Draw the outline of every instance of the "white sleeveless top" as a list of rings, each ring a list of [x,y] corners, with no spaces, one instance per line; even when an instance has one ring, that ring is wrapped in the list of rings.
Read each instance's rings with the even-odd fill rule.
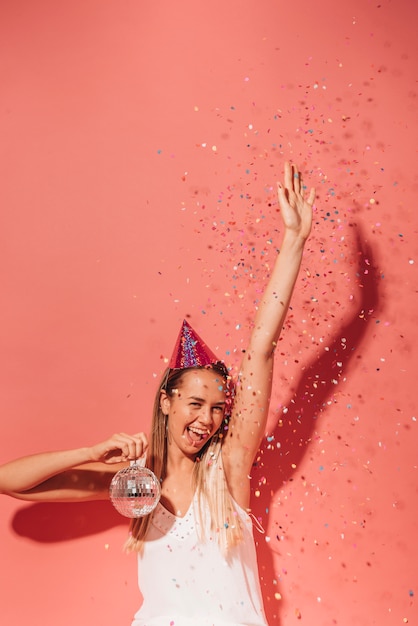
[[[231,549],[227,559],[222,555],[215,538],[210,536],[209,523],[205,542],[200,542],[197,533],[198,519],[196,515],[197,505],[196,496],[186,515],[180,518],[173,515],[159,503],[154,512],[152,522],[144,546],[143,554],[138,556],[138,580],[144,603],[136,614],[132,626],[268,626],[263,611],[251,517],[240,507],[234,503],[237,512],[243,522],[243,541]]]

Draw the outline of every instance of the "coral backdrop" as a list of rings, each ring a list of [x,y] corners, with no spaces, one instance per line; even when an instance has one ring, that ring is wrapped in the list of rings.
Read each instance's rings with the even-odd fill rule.
[[[394,626],[417,623],[417,418],[416,414],[417,236],[416,114],[417,4],[409,0],[286,1],[282,0],[88,0],[68,2],[22,0],[0,4],[1,92],[1,329],[1,461],[36,451],[90,445],[118,430],[133,432],[149,427],[154,390],[185,316],[229,366],[237,368],[261,289],[280,245],[281,226],[274,189],[286,158],[297,162],[318,195],[314,228],[282,339],[276,351],[276,378],[268,433],[253,472],[253,511],[266,532],[257,534],[262,587],[271,626]],[[127,524],[108,503],[32,504],[1,499],[0,621],[8,626],[128,625],[139,604],[135,558],[122,553]]]

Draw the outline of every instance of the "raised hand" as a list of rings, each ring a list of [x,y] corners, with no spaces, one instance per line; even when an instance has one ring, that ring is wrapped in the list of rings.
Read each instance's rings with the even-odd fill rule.
[[[278,199],[282,217],[285,228],[305,240],[309,235],[312,223],[312,209],[315,198],[315,189],[311,188],[308,198],[305,200],[305,192],[301,175],[296,165],[285,162],[284,169],[284,185],[278,182]]]

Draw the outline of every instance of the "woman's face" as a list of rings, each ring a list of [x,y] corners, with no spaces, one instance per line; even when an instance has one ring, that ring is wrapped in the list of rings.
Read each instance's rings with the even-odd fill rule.
[[[212,436],[217,432],[223,420],[225,408],[225,382],[219,374],[211,369],[188,370],[184,373],[177,388],[170,397],[162,391],[161,406],[164,413],[168,415],[168,444],[174,446],[188,456],[195,456]]]

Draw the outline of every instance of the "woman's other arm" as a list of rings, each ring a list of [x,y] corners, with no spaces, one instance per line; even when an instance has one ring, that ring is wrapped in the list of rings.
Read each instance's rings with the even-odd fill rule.
[[[70,450],[39,453],[17,459],[0,466],[0,493],[24,500],[51,501],[66,501],[104,499],[108,497],[108,490],[111,479],[115,472],[130,461],[142,456],[148,446],[146,436],[142,433],[131,436],[124,433],[120,433],[94,446]]]
[[[312,208],[316,192],[312,188],[306,200],[300,174],[295,166],[285,162],[284,185],[278,184],[278,197],[281,214],[285,229],[282,244],[268,283],[259,302],[249,343],[241,366],[234,407],[227,436],[223,448],[223,455],[226,474],[232,494],[239,503],[247,507],[249,499],[249,476],[254,458],[266,428],[271,391],[274,359],[274,351],[280,336],[300,267],[305,243],[310,232],[312,221]]]

